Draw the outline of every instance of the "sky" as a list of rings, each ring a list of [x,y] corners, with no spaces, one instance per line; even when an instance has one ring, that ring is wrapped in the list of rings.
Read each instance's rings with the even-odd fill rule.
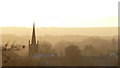
[[[38,27],[117,27],[118,25],[118,1],[120,0],[0,0],[0,27],[32,27],[33,23],[34,21],[36,25]]]

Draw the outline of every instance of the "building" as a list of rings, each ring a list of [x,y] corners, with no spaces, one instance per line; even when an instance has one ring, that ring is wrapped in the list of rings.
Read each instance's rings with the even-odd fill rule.
[[[33,56],[38,54],[38,48],[39,42],[37,41],[36,43],[36,39],[35,28],[35,21],[33,24],[33,29],[31,43],[29,39],[29,56]]]

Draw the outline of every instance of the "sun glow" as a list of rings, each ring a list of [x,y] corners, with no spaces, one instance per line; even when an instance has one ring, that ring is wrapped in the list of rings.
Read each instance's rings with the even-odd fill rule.
[[[11,26],[18,27],[31,27],[33,22],[34,20],[35,22],[37,27],[117,27],[118,25],[118,18],[117,14],[118,8],[117,3],[118,5],[118,0],[114,1],[116,0],[1,0],[0,3],[0,9],[2,10],[0,13],[0,27],[13,27]]]

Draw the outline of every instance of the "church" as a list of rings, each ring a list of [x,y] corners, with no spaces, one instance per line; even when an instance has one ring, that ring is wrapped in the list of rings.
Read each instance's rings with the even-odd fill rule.
[[[31,42],[29,39],[29,54],[28,52],[29,57],[35,57],[35,58],[39,57],[37,58],[42,57],[50,57],[57,56],[57,55],[53,53],[49,54],[42,54],[38,52],[41,52],[37,50],[39,50],[39,46],[42,45],[38,43],[40,42],[36,41],[35,27],[35,22],[33,22],[33,26],[32,35]]]
[[[31,57],[38,54],[38,48],[39,42],[37,41],[36,43],[36,39],[35,28],[35,22],[33,22],[33,26],[32,37],[31,42],[29,39],[29,56],[31,56]]]

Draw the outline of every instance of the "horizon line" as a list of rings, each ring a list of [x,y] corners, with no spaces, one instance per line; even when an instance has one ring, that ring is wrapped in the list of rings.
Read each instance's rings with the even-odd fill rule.
[[[56,27],[52,26],[54,27],[34,27],[37,28],[119,28],[120,26],[112,26],[108,27],[110,26],[104,27],[106,26],[98,27]],[[1,28],[33,28],[31,27],[20,27],[10,26],[6,27],[7,26],[3,27],[0,27]]]

